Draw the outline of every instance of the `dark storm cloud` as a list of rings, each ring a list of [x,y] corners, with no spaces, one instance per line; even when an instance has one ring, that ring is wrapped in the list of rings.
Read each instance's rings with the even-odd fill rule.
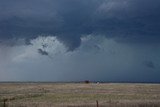
[[[155,65],[153,61],[144,61],[144,64],[146,67],[154,69],[155,67]]]
[[[92,34],[104,35],[108,38],[115,38],[119,41],[123,42],[144,43],[149,43],[160,42],[160,31],[159,33],[160,25],[160,1],[158,0],[97,0],[58,0],[60,1],[54,0],[0,0],[0,41],[7,41],[14,38],[23,38],[27,40],[32,39],[30,38],[35,38],[40,35],[52,35],[56,36],[60,40],[67,46],[68,46],[69,50],[73,50],[81,44],[81,39],[79,38],[83,35]]]
[[[40,53],[42,55],[48,55],[48,52],[45,51],[41,49],[38,49],[38,53]]]

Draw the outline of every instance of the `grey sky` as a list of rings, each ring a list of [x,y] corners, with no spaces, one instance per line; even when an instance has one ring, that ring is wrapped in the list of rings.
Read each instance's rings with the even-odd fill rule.
[[[160,82],[160,31],[160,0],[0,0],[0,69],[0,81],[7,80],[23,80],[62,81],[68,80],[69,81],[84,80],[88,79],[98,81],[98,80],[105,81],[123,81],[156,82]]]

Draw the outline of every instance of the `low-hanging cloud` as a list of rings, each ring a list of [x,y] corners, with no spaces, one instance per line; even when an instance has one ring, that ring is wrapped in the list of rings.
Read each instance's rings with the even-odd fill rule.
[[[38,53],[40,53],[42,55],[46,55],[47,57],[48,54],[49,53],[41,49],[38,49]]]
[[[82,81],[87,79],[94,81],[128,81],[137,82],[135,81],[144,82],[156,82],[160,81],[158,76],[160,73],[158,70],[160,69],[160,65],[155,66],[154,64],[154,69],[151,69],[150,62],[145,63],[144,67],[144,60],[150,61],[154,61],[155,63],[159,64],[160,60],[156,58],[160,53],[157,49],[160,49],[154,45],[149,47],[144,45],[128,45],[121,43],[117,42],[113,39],[106,39],[105,36],[99,36],[89,35],[87,36],[83,36],[81,39],[82,42],[80,47],[79,47],[74,51],[67,51],[66,46],[54,37],[50,36],[44,36],[46,37],[41,36],[31,41],[31,45],[18,46],[14,47],[10,47],[12,51],[10,52],[8,60],[6,66],[2,69],[6,71],[0,72],[3,76],[2,80],[20,80],[29,81],[27,80],[34,81]],[[48,55],[42,55],[37,52],[37,48],[38,49],[42,48],[44,44],[47,46],[44,51],[48,51]],[[1,61],[0,63],[5,63]]]
[[[155,67],[155,65],[153,61],[144,61],[144,65],[149,68],[154,69]]]

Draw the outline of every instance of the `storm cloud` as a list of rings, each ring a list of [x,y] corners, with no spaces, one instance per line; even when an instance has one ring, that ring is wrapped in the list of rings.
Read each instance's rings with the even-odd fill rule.
[[[155,64],[151,61],[144,61],[144,64],[146,67],[154,69],[155,68]]]
[[[0,69],[0,80],[49,80],[53,81],[66,80],[86,80],[86,78],[91,80],[114,81],[147,81],[160,82],[159,76],[160,74],[160,61],[159,57],[160,53],[160,1],[158,0],[0,0]],[[40,76],[36,77],[37,73]]]
[[[1,15],[0,22],[0,37],[1,41],[18,38],[22,38],[26,40],[30,39],[35,38],[39,35],[43,34],[46,35],[56,35],[59,40],[60,40],[67,46],[69,50],[73,50],[80,45],[81,41],[80,36],[90,34],[97,34],[104,35],[108,38],[115,38],[121,42],[144,42],[142,43],[148,42],[152,43],[159,42],[160,39],[159,34],[160,24],[158,23],[160,20],[160,14],[158,10],[160,10],[160,0],[154,0],[153,1],[147,0],[101,0],[67,0],[69,1],[61,0],[60,1],[54,0],[13,0],[15,1],[7,0],[0,0],[0,17]]]
[[[41,49],[38,49],[38,52],[42,55],[47,55],[49,54],[45,51]]]

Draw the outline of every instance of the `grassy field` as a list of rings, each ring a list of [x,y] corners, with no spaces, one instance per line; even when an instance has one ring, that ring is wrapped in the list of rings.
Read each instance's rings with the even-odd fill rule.
[[[4,107],[4,99],[5,100],[6,100],[5,104],[6,106],[5,107],[96,107],[96,101],[98,101],[98,103],[99,107],[160,107],[160,84],[132,84],[124,83],[126,84],[118,83],[105,83],[101,84],[91,83],[87,84],[83,83],[0,83],[0,107]]]

